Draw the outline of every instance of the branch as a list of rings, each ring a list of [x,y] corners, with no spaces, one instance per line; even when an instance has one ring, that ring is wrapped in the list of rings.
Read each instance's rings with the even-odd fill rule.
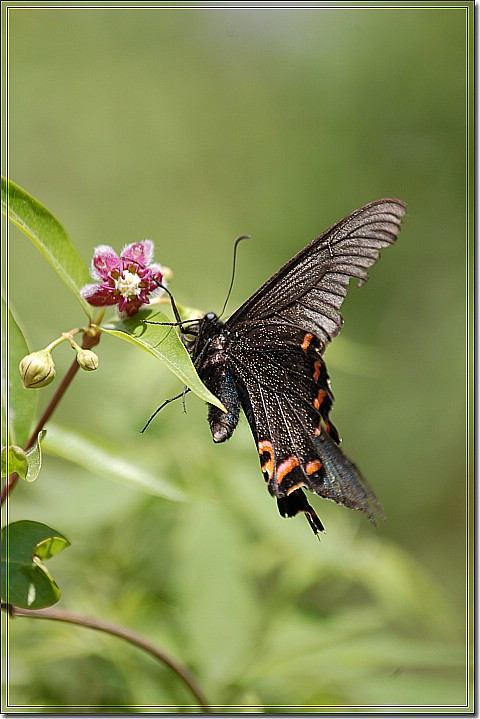
[[[47,609],[29,610],[7,604],[2,603],[1,608],[9,613],[11,617],[19,616],[60,621],[97,630],[125,640],[150,654],[159,661],[166,665],[180,678],[189,689],[205,713],[211,713],[211,709],[206,698],[187,668],[169,656],[160,649],[137,633],[114,624],[65,610],[48,608]]]
[[[66,373],[57,390],[50,401],[38,423],[25,446],[24,450],[29,449],[35,442],[39,433],[50,418],[69,386],[79,370],[79,366],[75,358]],[[0,498],[0,504],[3,504],[14,487],[18,480],[18,474],[14,472],[9,475],[8,480],[2,490]],[[82,349],[90,349],[99,343],[100,339],[99,333],[93,336],[83,333]]]

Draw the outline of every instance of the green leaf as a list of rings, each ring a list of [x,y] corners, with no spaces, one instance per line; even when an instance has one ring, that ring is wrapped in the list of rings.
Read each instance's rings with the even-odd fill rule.
[[[54,424],[49,424],[48,438],[44,441],[44,450],[50,454],[75,463],[91,472],[149,493],[174,501],[186,501],[186,495],[180,490],[158,475],[152,473],[138,462],[119,454],[118,445],[109,447],[107,444]]]
[[[69,541],[58,531],[38,522],[23,520],[8,525],[2,529],[1,537],[2,547],[1,581],[2,593],[2,599],[7,602],[23,608],[40,608],[50,606],[58,601],[60,594],[60,590],[41,560],[47,560],[69,545]]]
[[[247,568],[251,558],[246,549],[244,538],[232,521],[228,511],[220,504],[199,502],[185,505],[177,520],[177,529],[174,537],[175,555],[178,559],[169,571],[177,592],[174,602],[182,617],[182,626],[189,639],[189,650],[193,663],[201,662],[204,685],[223,686],[241,666],[243,672],[251,661],[249,653],[258,625],[255,587]],[[204,580],[214,576],[221,577],[221,592],[216,582]],[[235,620],[232,628],[232,616]]]
[[[41,430],[38,435],[33,445],[25,452],[28,463],[28,470],[24,479],[28,482],[33,482],[37,478],[41,468],[42,462],[42,458],[41,443],[46,434],[46,430]]]
[[[80,294],[81,287],[90,282],[88,270],[83,260],[60,223],[41,203],[16,184],[2,177],[2,211],[35,245],[52,266],[60,277],[72,291],[88,316],[91,316],[91,308]]]
[[[107,333],[129,342],[146,351],[161,361],[186,385],[201,399],[226,411],[223,405],[206,387],[200,379],[195,369],[187,351],[167,316],[163,312],[147,310],[137,313],[134,317],[114,322],[110,325],[102,328]],[[170,324],[170,327],[163,324],[149,324],[150,322]],[[148,325],[145,320],[149,321]]]
[[[36,393],[24,387],[18,368],[20,360],[29,353],[29,348],[19,324],[12,311],[8,309],[2,297],[2,344],[3,352],[7,355],[2,363],[2,411],[5,419],[8,406],[8,422],[5,422],[4,427],[8,427],[8,436],[2,436],[2,445],[14,444],[22,447],[26,445],[32,429],[36,414],[38,397]]]
[[[2,448],[2,476],[8,476],[11,472],[16,472],[20,478],[30,483],[36,480],[40,472],[42,461],[42,456],[40,444],[47,431],[43,429],[38,435],[33,445],[26,451],[15,445]]]
[[[8,477],[12,472],[16,472],[22,479],[25,479],[28,471],[28,462],[26,454],[23,449],[15,445],[11,445],[9,446],[2,447],[2,477]]]

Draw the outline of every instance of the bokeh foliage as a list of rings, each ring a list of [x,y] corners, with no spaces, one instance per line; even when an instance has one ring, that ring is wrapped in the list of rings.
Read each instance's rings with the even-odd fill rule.
[[[79,376],[55,416],[58,438],[67,426],[132,464],[137,460],[188,496],[188,502],[173,502],[112,480],[112,474],[68,462],[53,447],[36,484],[18,484],[10,502],[10,519],[39,520],[64,532],[73,546],[48,562],[62,590],[61,606],[124,624],[145,634],[191,666],[211,702],[231,710],[380,711],[387,706],[461,708],[466,702],[467,519],[469,515],[466,392],[467,261],[473,251],[471,157],[467,154],[472,122],[466,61],[471,40],[473,3],[419,7],[308,9],[226,9],[152,7],[28,7],[8,2],[9,175],[57,215],[88,264],[94,246],[105,242],[117,248],[148,236],[156,242],[158,260],[175,270],[171,289],[182,303],[219,311],[227,289],[234,236],[247,231],[254,238],[241,246],[231,311],[309,239],[364,202],[388,195],[405,199],[410,211],[396,247],[385,252],[361,292],[352,287],[344,306],[345,330],[326,354],[336,399],[333,417],[344,438],[344,449],[361,467],[382,501],[388,520],[375,530],[360,516],[319,500],[316,505],[328,532],[319,545],[302,519],[282,521],[264,487],[254,446],[244,421],[226,446],[212,446],[202,403],[189,397],[187,417],[179,404],[166,408],[144,436],[137,433],[156,406],[182,388],[153,358],[105,336],[98,349],[100,370]],[[192,701],[177,679],[132,648],[80,628],[16,619],[9,628],[10,705],[33,711],[176,710]],[[9,288],[15,314],[36,350],[81,321],[78,304],[20,232],[11,229]],[[59,348],[57,373],[72,360],[67,348]],[[38,397],[45,405],[48,387]]]

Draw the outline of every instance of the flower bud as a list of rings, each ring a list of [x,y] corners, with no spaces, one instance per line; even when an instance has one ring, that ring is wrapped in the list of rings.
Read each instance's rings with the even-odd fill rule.
[[[77,361],[79,365],[83,370],[88,371],[93,371],[98,368],[99,360],[97,355],[93,351],[86,349],[80,349],[77,353]]]
[[[55,367],[51,353],[47,350],[42,350],[30,354],[24,357],[19,364],[19,369],[23,383],[26,388],[40,388],[46,386],[52,382],[55,377]]]
[[[164,283],[169,283],[173,279],[173,275],[174,275],[173,271],[170,267],[166,266],[162,266],[162,281],[164,281]]]

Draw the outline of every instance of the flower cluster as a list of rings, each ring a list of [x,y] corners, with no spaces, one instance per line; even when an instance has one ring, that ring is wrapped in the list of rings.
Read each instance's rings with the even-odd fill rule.
[[[160,264],[152,263],[154,250],[154,243],[147,239],[140,242],[129,244],[124,247],[119,257],[112,247],[105,245],[101,245],[95,248],[90,273],[93,279],[100,280],[100,284],[96,283],[88,284],[82,288],[81,294],[88,303],[97,307],[109,306],[117,304],[119,311],[129,316],[136,314],[143,305],[150,303],[150,299],[163,293],[163,288],[159,284],[165,285],[164,270]]]

